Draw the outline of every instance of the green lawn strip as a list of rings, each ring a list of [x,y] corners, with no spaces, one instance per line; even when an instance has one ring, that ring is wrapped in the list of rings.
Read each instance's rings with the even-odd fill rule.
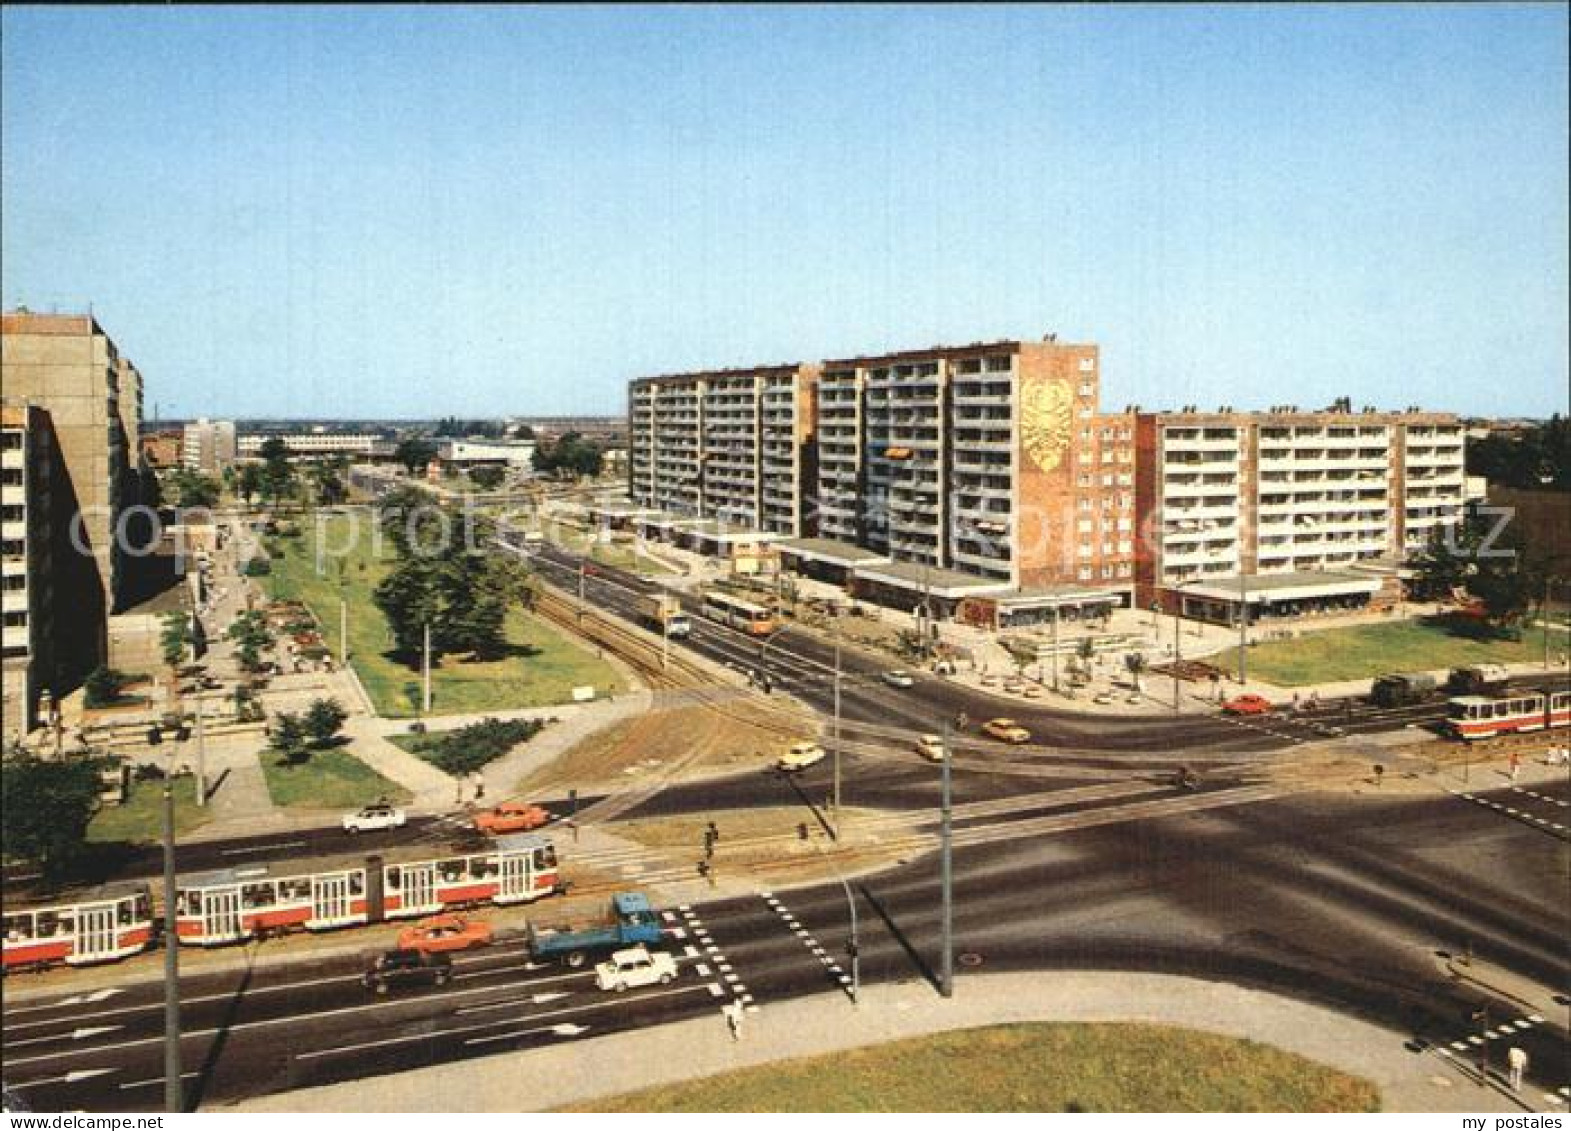
[[[274,561],[268,589],[274,597],[305,601],[324,626],[327,646],[337,650],[340,596],[349,602],[351,662],[380,714],[385,717],[412,717],[420,713],[420,671],[388,656],[394,644],[384,618],[372,601],[372,593],[388,566],[372,552],[370,516],[359,515],[359,536],[344,554],[343,582],[340,586],[337,555],[328,555],[321,577],[315,572],[315,528],[307,523],[305,536],[296,542],[284,540],[285,553]],[[507,639],[519,652],[499,660],[473,662],[450,657],[441,661],[432,674],[432,705],[434,714],[482,713],[488,710],[545,706],[571,701],[573,688],[589,684],[601,695],[625,687],[612,667],[538,617],[516,609],[507,618]],[[326,545],[333,551],[350,545],[347,516],[335,516],[325,521]],[[382,551],[390,556],[392,549],[383,542]]]
[[[122,805],[105,805],[94,817],[88,828],[87,839],[93,843],[111,843],[120,842],[149,843],[161,841],[163,834],[163,781],[158,779],[134,780],[130,782],[128,798]],[[197,807],[194,778],[178,777],[174,783],[176,838],[207,823],[210,819],[210,810]]]
[[[1477,663],[1524,662],[1542,658],[1542,640],[1529,633],[1520,641],[1478,636],[1459,631],[1442,621],[1431,618],[1307,632],[1293,640],[1273,640],[1250,646],[1248,653],[1248,676],[1275,684],[1290,686],[1369,678],[1388,672],[1437,669]],[[1237,672],[1237,649],[1232,649],[1212,659],[1226,670]]]
[[[1247,1040],[1145,1024],[1026,1024],[958,1031],[760,1066],[573,1107],[566,1110],[605,1112],[1220,1112],[1334,1112],[1379,1110],[1379,1095],[1371,1083],[1278,1049]]]
[[[278,752],[267,747],[258,754],[270,796],[276,806],[286,807],[350,809],[381,799],[397,803],[408,802],[412,796],[407,790],[383,776],[345,750],[332,748],[314,751],[306,762],[293,765],[281,764]]]

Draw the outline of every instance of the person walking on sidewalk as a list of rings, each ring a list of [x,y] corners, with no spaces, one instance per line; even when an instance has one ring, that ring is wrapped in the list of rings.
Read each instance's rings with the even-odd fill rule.
[[[1513,1091],[1520,1091],[1529,1059],[1527,1053],[1520,1047],[1514,1046],[1508,1051],[1509,1081],[1510,1086]]]
[[[1514,785],[1517,780],[1520,765],[1520,755],[1518,751],[1512,750],[1509,755],[1508,762],[1509,775],[1510,779]]]
[[[721,1010],[725,1017],[729,1032],[733,1042],[740,1042],[744,1008],[740,999],[734,999],[729,1003],[723,1006]]]

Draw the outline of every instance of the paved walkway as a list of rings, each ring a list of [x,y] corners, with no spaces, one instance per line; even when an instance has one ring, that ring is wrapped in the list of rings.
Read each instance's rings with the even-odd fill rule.
[[[596,1038],[563,1041],[535,1049],[265,1097],[219,1111],[495,1111],[542,1110],[785,1059],[822,1054],[952,1029],[1028,1021],[1140,1021],[1184,1027],[1261,1041],[1373,1081],[1386,1111],[1520,1112],[1523,1108],[1498,1087],[1480,1085],[1436,1054],[1409,1051],[1405,1035],[1315,1005],[1230,984],[1151,974],[1064,972],[966,975],[957,981],[955,998],[944,1002],[924,983],[865,987],[858,1008],[838,994],[762,1003],[759,1012],[746,1015],[741,1042],[733,1042],[718,1011],[677,1023]]]

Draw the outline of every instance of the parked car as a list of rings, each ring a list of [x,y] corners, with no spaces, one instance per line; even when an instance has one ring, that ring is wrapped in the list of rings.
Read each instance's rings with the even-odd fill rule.
[[[995,718],[983,724],[982,733],[988,736],[1010,744],[1024,744],[1031,740],[1031,733],[1011,719],[1005,718]]]
[[[343,816],[342,825],[345,831],[355,833],[402,827],[406,824],[407,818],[404,811],[384,802],[378,802],[364,807],[357,811]]]
[[[787,772],[800,771],[818,763],[826,757],[826,752],[820,744],[805,741],[793,744],[785,755],[778,759],[776,766],[780,771]]]
[[[512,801],[501,803],[492,809],[477,816],[474,822],[476,829],[483,833],[500,834],[531,831],[548,823],[552,816],[540,806],[523,802]]]
[[[613,953],[609,960],[596,966],[596,983],[601,990],[620,992],[630,988],[657,984],[668,984],[677,977],[677,968],[674,958],[666,952],[658,951],[652,953],[642,946]]]
[[[935,734],[922,734],[917,739],[914,745],[917,752],[930,761],[941,762],[944,758],[944,746],[942,737]]]
[[[438,914],[405,929],[398,935],[398,948],[430,953],[441,953],[457,951],[488,945],[493,939],[493,930],[488,922],[456,914]]]
[[[1270,713],[1273,708],[1273,703],[1263,697],[1255,694],[1242,694],[1224,702],[1222,708],[1225,713],[1233,715],[1261,715]]]
[[[394,949],[372,957],[362,977],[362,985],[379,994],[387,994],[391,988],[420,985],[444,986],[452,980],[452,960],[446,953],[428,953],[412,949]]]
[[[913,687],[915,682],[913,677],[909,672],[902,670],[894,670],[883,673],[882,678],[883,682],[892,687],[906,689]]]

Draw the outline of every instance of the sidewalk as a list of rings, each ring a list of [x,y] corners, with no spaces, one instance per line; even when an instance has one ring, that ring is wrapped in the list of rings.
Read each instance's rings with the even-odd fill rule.
[[[762,1001],[760,1012],[747,1014],[742,1041],[732,1042],[718,1009],[685,1021],[601,1037],[561,1041],[533,1049],[255,1099],[219,1111],[493,1111],[544,1110],[785,1059],[817,1055],[953,1029],[1029,1021],[1137,1021],[1178,1026],[1264,1042],[1372,1081],[1379,1090],[1383,1111],[1521,1111],[1522,1107],[1493,1088],[1481,1088],[1436,1054],[1408,1051],[1405,1035],[1314,1005],[1240,986],[1170,976],[1116,972],[986,973],[959,978],[952,1001],[942,1001],[926,983],[864,986],[860,1007],[837,992],[781,1002]],[[1540,1100],[1536,1092],[1524,1090],[1523,1099]]]

